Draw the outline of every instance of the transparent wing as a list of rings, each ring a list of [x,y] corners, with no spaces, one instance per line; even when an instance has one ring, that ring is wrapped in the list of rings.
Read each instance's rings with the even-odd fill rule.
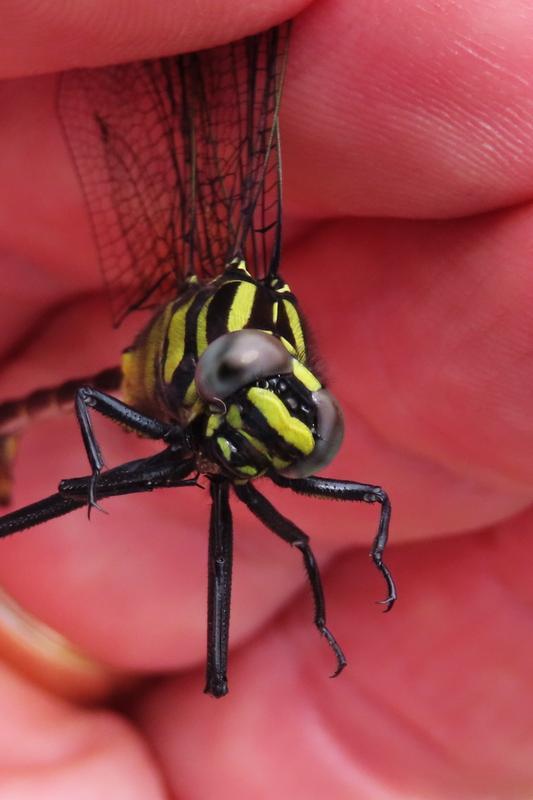
[[[118,325],[132,309],[153,307],[176,295],[188,274],[205,279],[219,274],[234,256],[244,256],[252,273],[261,278],[276,271],[279,252],[281,206],[278,134],[278,112],[290,24],[286,24],[235,43],[200,52],[103,68],[76,70],[63,74],[59,92],[59,113],[87,203],[104,276],[109,292],[114,322]]]

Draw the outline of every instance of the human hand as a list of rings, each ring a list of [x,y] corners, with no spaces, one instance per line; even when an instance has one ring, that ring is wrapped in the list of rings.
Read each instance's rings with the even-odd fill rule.
[[[217,703],[201,694],[204,651],[208,498],[192,489],[106,501],[109,517],[78,513],[1,543],[0,581],[22,604],[96,657],[127,673],[171,674],[132,693],[123,710],[87,711],[43,694],[6,668],[0,675],[0,783],[6,799],[113,796],[130,800],[175,797],[381,798],[385,797],[524,798],[530,795],[532,660],[527,631],[532,593],[528,575],[531,490],[532,300],[530,183],[533,177],[532,13],[527,4],[409,5],[318,0],[296,19],[282,109],[286,234],[282,271],[310,319],[332,388],[345,410],[346,442],[327,474],[382,484],[390,492],[394,508],[388,561],[400,588],[399,605],[384,618],[372,604],[384,591],[366,556],[376,523],[376,509],[308,500],[268,490],[280,508],[311,536],[323,568],[330,626],[344,647],[350,664],[338,680],[328,681],[332,656],[311,625],[311,606],[298,557],[235,505],[235,552],[230,697]],[[2,398],[112,365],[140,325],[135,318],[112,334],[85,211],[54,111],[54,77],[26,77],[0,86],[0,241],[3,251],[1,306],[3,330]],[[13,45],[1,48],[0,65],[5,78],[205,46],[266,27],[298,12],[306,3],[271,2],[260,23],[257,9],[203,1],[175,12],[175,5],[137,6],[128,24],[95,11],[86,20],[38,20],[17,3],[11,15]],[[75,419],[57,419],[35,426],[22,441],[15,497],[16,507],[54,492],[59,478],[87,472]],[[110,465],[147,451],[145,443],[103,424],[100,435]]]

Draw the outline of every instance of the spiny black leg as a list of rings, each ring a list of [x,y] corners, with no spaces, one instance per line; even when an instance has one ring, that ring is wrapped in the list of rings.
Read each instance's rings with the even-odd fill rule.
[[[17,532],[39,525],[51,519],[59,517],[85,505],[87,501],[64,497],[60,492],[48,497],[0,517],[0,538],[6,537]]]
[[[362,483],[324,478],[318,476],[296,479],[290,479],[277,474],[271,474],[271,479],[278,485],[284,488],[289,488],[297,493],[319,498],[327,498],[345,501],[360,501],[370,503],[378,502],[381,506],[381,511],[378,530],[373,542],[370,554],[375,565],[385,579],[388,592],[387,598],[378,602],[386,606],[385,612],[390,611],[397,598],[397,593],[393,577],[383,561],[383,553],[387,543],[388,537],[391,513],[391,505],[387,494],[381,487]]]
[[[206,681],[205,692],[218,698],[223,696],[228,692],[227,677],[227,668],[232,572],[232,518],[229,502],[229,485],[226,479],[212,478],[210,488],[212,501],[209,542],[208,581],[208,627]]]
[[[75,407],[84,445],[92,472],[92,477],[88,490],[88,511],[89,515],[92,508],[97,506],[95,498],[95,490],[98,479],[104,466],[104,460],[93,430],[89,412],[89,407],[114,421],[152,439],[173,439],[178,441],[181,434],[180,429],[176,427],[147,416],[141,413],[114,397],[89,386],[79,388],[76,394]]]
[[[97,490],[97,497],[101,498],[138,492],[151,491],[156,488],[166,488],[192,485],[196,485],[196,479],[186,479],[194,470],[194,462],[190,460],[176,463],[173,452],[169,449],[158,455],[145,459],[139,459],[122,465],[102,474]],[[0,539],[7,536],[66,514],[87,504],[88,500],[88,492],[91,476],[61,481],[59,492],[37,502],[0,517]]]
[[[149,492],[155,489],[164,488],[173,488],[185,486],[198,486],[194,460],[189,458],[181,461],[176,461],[176,455],[170,447],[163,452],[147,458],[131,461],[107,471],[101,474],[96,490],[98,499],[127,494]],[[87,504],[87,491],[91,476],[86,476],[79,478],[71,478],[62,480],[59,485],[59,493],[64,497]],[[192,472],[195,477],[189,478]]]
[[[272,504],[249,483],[233,486],[237,495],[260,521],[273,532],[287,542],[301,551],[312,591],[315,607],[315,613],[314,622],[320,633],[324,636],[334,652],[337,660],[337,668],[331,677],[336,677],[343,669],[347,663],[342,649],[331,632],[326,625],[326,612],[324,595],[318,566],[309,543],[309,537],[293,523],[276,510]]]

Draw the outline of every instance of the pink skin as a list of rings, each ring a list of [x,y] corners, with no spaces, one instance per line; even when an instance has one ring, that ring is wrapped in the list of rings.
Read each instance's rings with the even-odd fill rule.
[[[392,541],[387,558],[401,589],[397,609],[384,618],[371,603],[385,591],[366,556],[377,519],[376,509],[301,499],[264,488],[312,538],[324,571],[330,624],[345,648],[350,666],[337,681],[328,682],[332,656],[311,626],[311,607],[298,555],[266,532],[235,504],[236,560],[229,697],[217,703],[201,694],[205,638],[207,495],[196,488],[105,502],[109,516],[78,513],[1,544],[0,581],[21,603],[100,658],[129,671],[176,673],[132,699],[130,720],[114,711],[83,711],[44,695],[7,671],[0,673],[0,795],[7,800],[111,797],[130,800],[257,798],[485,798],[526,799],[533,790],[533,662],[531,604],[533,429],[531,418],[533,391],[533,219],[529,204],[533,183],[533,8],[526,0],[396,3],[319,0],[305,10],[305,1],[271,0],[268,5],[202,0],[176,11],[176,2],[108,4],[4,3],[0,96],[0,211],[2,355],[1,397],[112,365],[140,322],[134,319],[112,335],[87,219],[53,109],[54,78],[40,74],[79,64],[98,64],[197,48],[236,38],[297,13],[283,108],[286,226],[284,269],[312,323],[330,382],[346,413],[346,442],[328,474],[383,483],[394,501]],[[17,471],[16,506],[53,492],[59,477],[87,472],[81,442],[73,418],[36,424],[23,441]],[[105,423],[97,425],[109,465],[151,450],[149,445]]]

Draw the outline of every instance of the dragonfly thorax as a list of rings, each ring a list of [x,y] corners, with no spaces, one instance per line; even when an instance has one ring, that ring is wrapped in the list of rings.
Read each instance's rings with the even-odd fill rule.
[[[123,353],[124,395],[127,402],[140,411],[193,430],[202,471],[212,465],[232,478],[250,479],[274,470],[289,476],[305,476],[326,465],[336,453],[342,439],[342,416],[334,399],[311,370],[304,323],[292,292],[279,276],[267,282],[254,280],[243,261],[230,263],[224,274],[208,283],[189,282],[180,296],[158,311],[130,348]]]

